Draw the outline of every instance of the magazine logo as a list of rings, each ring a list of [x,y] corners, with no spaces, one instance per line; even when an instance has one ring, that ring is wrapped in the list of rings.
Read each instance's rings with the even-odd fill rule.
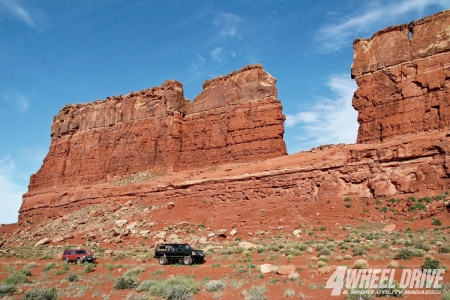
[[[386,295],[393,294],[440,294],[439,290],[442,286],[443,276],[445,269],[388,269],[349,269],[345,266],[339,266],[327,281],[325,288],[332,289],[331,296],[338,296],[342,294],[373,294],[373,293]],[[396,271],[401,272],[401,280],[397,283],[394,279]],[[406,290],[408,289],[431,289],[429,290]]]

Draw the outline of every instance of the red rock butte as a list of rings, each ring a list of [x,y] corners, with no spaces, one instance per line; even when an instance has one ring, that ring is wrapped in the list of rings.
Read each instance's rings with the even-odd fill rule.
[[[204,83],[202,93],[191,102],[184,99],[182,85],[176,81],[166,81],[162,86],[90,103],[65,106],[54,119],[51,129],[52,139],[49,152],[40,170],[31,177],[29,191],[24,195],[19,220],[44,216],[55,217],[73,209],[98,203],[136,199],[154,205],[163,205],[169,201],[182,208],[182,217],[188,219],[192,215],[202,215],[206,226],[218,218],[225,218],[230,222],[246,222],[260,205],[275,209],[307,208],[319,200],[353,195],[359,198],[371,198],[424,193],[439,193],[449,188],[450,164],[448,134],[450,118],[449,103],[450,69],[450,11],[444,11],[418,21],[381,30],[368,39],[355,39],[352,76],[359,85],[352,101],[360,124],[357,145],[330,145],[287,156],[283,137],[285,120],[275,86],[276,80],[259,65],[252,65]],[[185,203],[208,203],[212,205],[202,209]],[[239,214],[229,213],[238,210]]]

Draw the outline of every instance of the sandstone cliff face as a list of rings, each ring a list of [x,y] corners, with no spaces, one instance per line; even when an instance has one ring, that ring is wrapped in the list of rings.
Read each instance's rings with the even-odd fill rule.
[[[90,103],[65,106],[54,119],[51,129],[52,140],[49,151],[40,170],[30,179],[30,192],[50,186],[74,187],[108,181],[114,178],[143,171],[162,172],[217,165],[227,162],[241,162],[271,158],[286,154],[286,148],[283,139],[285,117],[282,113],[281,103],[276,98],[277,94],[275,84],[276,80],[259,65],[253,65],[205,83],[203,92],[191,103],[184,99],[182,85],[176,81],[166,81],[162,86]]]
[[[358,120],[360,125],[358,133],[358,143],[376,143],[411,134],[446,131],[450,128],[450,111],[449,102],[450,84],[448,80],[450,76],[450,11],[445,11],[408,24],[390,27],[378,32],[368,39],[357,39],[354,43],[354,62],[352,66],[352,77],[356,79],[358,90],[354,93],[353,104],[354,108],[359,111]]]

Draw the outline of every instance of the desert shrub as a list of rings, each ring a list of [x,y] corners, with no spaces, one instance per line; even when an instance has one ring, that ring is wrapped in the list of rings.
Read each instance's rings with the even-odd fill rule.
[[[326,255],[324,256],[328,256],[332,253],[331,252],[329,249],[325,248],[321,250],[320,250],[318,254],[319,256]]]
[[[344,256],[344,260],[352,260],[352,256],[348,254]]]
[[[57,288],[43,288],[41,289],[32,289],[25,293],[24,298],[23,296],[22,300],[55,300],[60,299],[60,297],[59,292]]]
[[[56,266],[56,263],[52,262],[52,263],[47,264],[43,267],[43,271],[45,272],[56,268],[57,264]]]
[[[116,280],[116,282],[113,287],[113,288],[118,290],[131,289],[135,288],[139,283],[138,282],[135,278],[131,277],[121,276]]]
[[[433,218],[432,225],[441,226],[442,224],[442,223],[439,219],[435,218]]]
[[[199,284],[189,277],[177,276],[177,277],[168,279],[163,281],[159,281],[154,285],[150,288],[149,293],[152,296],[158,296],[166,299],[181,300],[187,299],[191,299],[190,295],[199,292]]]
[[[126,271],[122,276],[129,277],[135,277],[143,273],[144,273],[145,269],[142,267],[136,267]]]
[[[297,249],[301,251],[305,251],[309,248],[308,247],[306,244],[302,243],[301,243],[297,245]]]
[[[450,253],[450,247],[446,246],[443,246],[438,249],[438,253],[442,254],[449,253]]]
[[[365,269],[369,267],[369,265],[367,261],[368,260],[363,259],[359,259],[355,261],[353,267],[355,269]]]
[[[155,285],[159,281],[153,280],[146,280],[142,282],[141,282],[137,288],[137,291],[140,292],[145,291],[149,291],[151,287]]]
[[[0,297],[11,295],[15,293],[16,291],[16,289],[14,285],[2,284],[0,284]]]
[[[85,272],[86,273],[94,272],[95,266],[94,264],[90,263],[86,265]]]
[[[75,274],[69,274],[66,279],[68,282],[74,282],[79,280],[77,275]]]
[[[112,260],[114,261],[121,260],[122,260],[126,258],[126,254],[123,252],[119,252],[115,255],[114,256]]]
[[[353,250],[353,255],[356,256],[362,256],[366,254],[366,250],[364,248],[360,247],[354,247]]]
[[[321,268],[322,267],[327,266],[327,263],[323,261],[318,261],[317,264],[317,268]]]
[[[205,290],[208,292],[222,291],[225,287],[225,283],[221,280],[210,280],[212,281],[208,281],[205,285]]]
[[[348,197],[347,197],[345,198],[344,199],[345,202],[349,202],[352,200]]]
[[[14,285],[26,283],[29,283],[29,281],[27,277],[26,273],[22,272],[23,270],[19,271],[15,271],[10,274],[4,281],[4,284],[9,285]]]
[[[395,258],[396,259],[408,260],[413,258],[414,257],[422,257],[425,255],[425,251],[421,249],[409,248],[402,248],[401,250],[396,253]]]
[[[135,293],[131,292],[133,293],[128,294],[125,300],[147,300],[149,299],[147,295],[143,295]]]
[[[423,251],[428,251],[432,248],[428,245],[430,244],[424,243],[423,241],[421,242],[416,244],[415,247],[415,248],[425,250]]]
[[[405,292],[405,289],[400,287],[398,283],[395,280],[391,283],[387,281],[383,281],[382,284],[381,282],[377,291],[377,296],[380,297],[403,297]],[[390,287],[390,285],[394,285],[394,287]]]
[[[289,288],[287,289],[286,289],[284,293],[284,297],[294,297],[295,295],[295,290]]]
[[[246,300],[265,300],[268,298],[264,295],[267,290],[266,286],[264,284],[260,286],[253,286],[249,289],[251,290],[243,290],[243,292],[242,293],[245,299]]]
[[[427,257],[425,260],[424,264],[420,267],[423,269],[432,270],[434,269],[438,269],[442,268],[439,261],[435,259],[430,258],[432,257]]]

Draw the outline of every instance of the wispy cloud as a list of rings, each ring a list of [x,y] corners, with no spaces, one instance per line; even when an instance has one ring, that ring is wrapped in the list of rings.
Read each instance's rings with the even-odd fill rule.
[[[378,1],[367,4],[360,10],[356,11],[353,15],[347,16],[342,16],[337,20],[322,27],[316,32],[315,42],[319,44],[322,52],[328,52],[338,50],[344,46],[351,45],[353,40],[358,34],[363,35],[368,35],[380,29],[381,24],[397,24],[398,18],[407,14],[415,12],[421,14],[428,6],[438,6],[442,8],[450,8],[450,0],[403,0],[399,2],[394,2]],[[334,17],[338,16],[334,13]]]
[[[237,37],[241,37],[240,36],[237,31],[239,25],[242,21],[242,20],[238,15],[231,13],[225,13],[221,12],[214,18],[213,22],[216,27],[217,27],[218,31],[221,36]]]
[[[39,31],[41,30],[39,14],[42,11],[33,10],[33,14],[30,9],[26,9],[24,6],[19,3],[21,1],[11,0],[0,0],[0,7],[4,7],[13,17],[22,22],[26,24],[34,29]]]
[[[18,214],[19,209],[22,202],[22,194],[26,191],[26,187],[23,187],[13,182],[9,177],[15,168],[15,164],[13,160],[8,156],[0,159],[0,223],[12,223],[17,222]]]
[[[222,62],[223,60],[222,56],[223,48],[224,47],[218,47],[210,51],[210,55],[213,60],[218,62]]]
[[[286,114],[286,120],[285,124],[288,129],[294,127],[298,135],[293,137],[294,151],[306,150],[323,144],[338,143],[355,143],[358,128],[357,117],[357,113],[351,105],[352,96],[357,87],[354,81],[350,79],[348,75],[335,75],[330,78],[327,85],[335,94],[335,99],[324,99],[320,100],[311,106],[295,114]]]

